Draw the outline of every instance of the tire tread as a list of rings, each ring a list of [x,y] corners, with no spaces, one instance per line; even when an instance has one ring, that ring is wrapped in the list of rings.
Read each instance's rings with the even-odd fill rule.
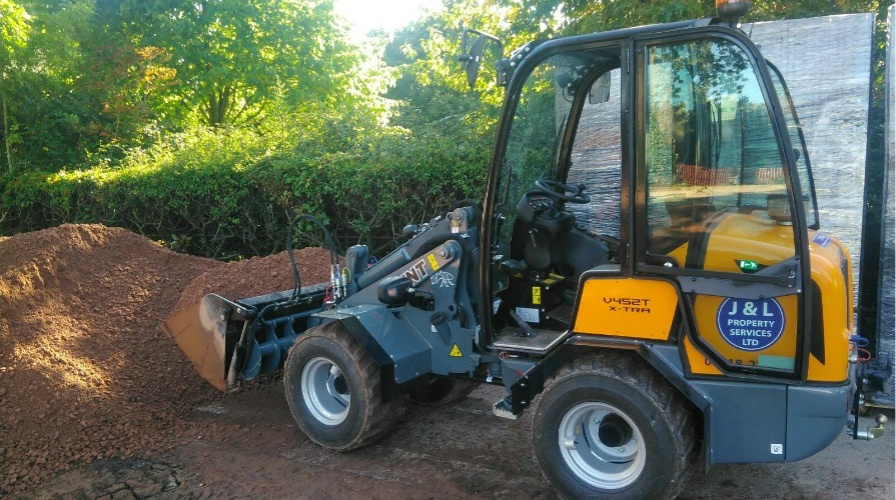
[[[303,341],[315,337],[327,338],[341,347],[356,366],[361,375],[363,386],[361,396],[366,403],[360,430],[351,441],[341,446],[335,446],[321,442],[307,432],[309,438],[328,449],[339,452],[354,450],[371,444],[384,437],[404,417],[406,406],[406,398],[397,398],[387,402],[383,400],[382,382],[378,367],[372,358],[341,324],[332,322],[308,330],[290,349],[290,356],[298,349]],[[285,384],[288,390],[291,373],[287,370]]]
[[[699,421],[699,415],[688,400],[675,389],[642,359],[630,353],[615,351],[604,351],[580,357],[560,367],[553,376],[545,380],[542,393],[547,393],[552,386],[570,377],[584,373],[592,373],[615,379],[641,392],[650,398],[656,411],[665,415],[664,419],[673,424],[672,436],[676,441],[676,449],[681,451],[675,457],[673,478],[669,483],[665,498],[676,498],[686,483],[690,464],[694,462],[699,452],[699,437],[697,433]],[[542,399],[540,398],[533,409],[534,414],[538,413]]]

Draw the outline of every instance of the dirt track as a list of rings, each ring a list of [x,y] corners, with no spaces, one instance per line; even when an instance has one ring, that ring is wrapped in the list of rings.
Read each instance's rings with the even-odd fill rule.
[[[294,426],[282,394],[282,384],[278,382],[198,407],[188,418],[206,431],[185,444],[162,453],[128,460],[103,460],[69,472],[13,499],[87,498],[190,498],[416,499],[556,498],[535,467],[527,440],[528,426],[526,420],[511,422],[491,416],[489,406],[502,392],[492,386],[477,390],[465,399],[442,409],[412,408],[407,421],[385,440],[373,446],[347,454],[330,453],[309,442]],[[884,439],[873,443],[855,442],[843,435],[834,445],[814,457],[792,464],[717,465],[707,476],[695,469],[680,499],[705,500],[724,498],[753,499],[894,499],[894,444],[892,426]]]
[[[459,402],[438,410],[412,407],[405,424],[379,444],[345,455],[330,453],[309,442],[295,427],[284,400],[282,385],[276,377],[255,383],[239,394],[222,397],[205,384],[158,326],[188,285],[196,294],[225,285],[220,281],[250,268],[257,282],[270,281],[270,269],[284,267],[284,255],[229,264],[179,255],[126,231],[95,226],[66,226],[0,240],[0,493],[15,498],[409,498],[551,498],[555,496],[535,466],[527,440],[528,420],[511,422],[491,416],[489,405],[503,395],[500,388],[484,387]],[[854,442],[843,435],[835,445],[814,457],[794,464],[717,466],[707,475],[695,472],[681,498],[894,498],[894,444],[892,422],[884,439],[871,443]],[[326,252],[310,248],[299,257],[306,283],[324,279]]]

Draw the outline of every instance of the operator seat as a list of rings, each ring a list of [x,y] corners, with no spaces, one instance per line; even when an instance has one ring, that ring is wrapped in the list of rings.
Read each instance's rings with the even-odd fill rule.
[[[524,194],[517,207],[519,225],[514,235],[514,241],[523,240],[523,257],[531,270],[535,271],[537,275],[542,275],[563,262],[564,253],[563,244],[565,237],[575,226],[576,221],[574,215],[564,209],[563,203],[555,200],[539,191],[531,191]]]

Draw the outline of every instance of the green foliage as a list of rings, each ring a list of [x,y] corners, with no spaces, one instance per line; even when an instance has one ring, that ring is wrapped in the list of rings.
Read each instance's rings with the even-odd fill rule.
[[[13,69],[7,73],[5,88],[6,118],[10,133],[6,135],[7,145],[12,145],[13,154],[8,155],[6,163],[20,170],[52,171],[65,166],[79,164],[93,151],[120,138],[114,131],[128,129],[106,111],[110,96],[120,92],[118,85],[121,81],[108,60],[94,55],[91,50],[102,37],[101,25],[94,23],[94,0],[58,0],[47,2],[27,0],[19,3],[27,9],[31,36],[16,51]],[[104,87],[95,84],[103,77],[109,78],[108,84]],[[110,47],[117,43],[113,40],[104,40]]]
[[[0,130],[5,148],[5,157],[7,169],[10,173],[14,170],[13,147],[22,140],[14,126],[10,124],[9,114],[10,82],[10,74],[15,72],[19,53],[26,45],[30,30],[30,18],[26,11],[19,5],[8,0],[0,0],[0,122]]]
[[[356,57],[345,41],[328,1],[296,0],[203,0],[195,2],[125,0],[24,0],[20,2],[0,1],[0,95],[3,123],[2,138],[7,150],[0,166],[47,172],[86,165],[98,155],[113,162],[121,159],[129,148],[148,145],[168,133],[179,132],[196,124],[215,126],[237,125],[260,126],[273,113],[275,104],[296,107],[305,102],[355,102],[365,108],[372,99],[355,93]]]
[[[469,196],[481,198],[488,149],[455,144],[450,137],[438,133],[416,137],[397,129],[385,129],[372,136],[365,120],[349,119],[319,109],[305,111],[304,119],[288,125],[288,129],[257,131],[245,129],[200,129],[172,136],[169,140],[146,149],[132,151],[119,168],[104,167],[51,174],[28,173],[0,179],[0,231],[5,234],[57,225],[64,222],[96,222],[125,227],[184,252],[224,259],[273,253],[284,248],[287,223],[298,213],[308,213],[325,219],[341,247],[357,243],[368,244],[380,256],[397,244],[403,224],[425,222],[458,199]],[[309,227],[299,235],[301,244],[323,244],[319,235]]]
[[[403,224],[425,221],[461,197],[480,199],[503,94],[492,78],[490,62],[500,57],[496,44],[487,45],[479,81],[471,91],[456,59],[464,26],[490,32],[505,41],[504,55],[531,40],[712,15],[713,0],[443,0],[444,8],[402,30],[384,45],[383,67],[363,70],[332,13],[332,1],[292,0],[49,0],[0,1],[0,84],[5,152],[0,164],[17,170],[0,178],[0,233],[7,234],[72,222],[98,222],[126,227],[182,251],[221,258],[267,254],[283,248],[286,224],[299,212],[324,218],[342,247],[363,242],[380,255],[395,246]],[[888,0],[784,1],[755,0],[748,21],[856,12],[884,13]],[[316,228],[300,227],[299,244],[322,244]],[[393,75],[394,85],[379,97],[381,72]],[[882,96],[882,68],[878,67],[874,96]],[[882,29],[875,40],[882,54]]]
[[[714,13],[715,2],[711,0],[688,0],[649,2],[641,0],[618,0],[607,2],[591,2],[583,0],[575,0],[564,5],[564,16],[567,20],[562,29],[565,33],[577,34],[650,24],[671,22],[710,16]]]
[[[30,29],[29,20],[30,17],[22,6],[15,2],[8,0],[0,0],[0,63],[5,64],[12,59],[16,52],[24,47],[27,41]]]
[[[177,72],[176,81],[167,90],[170,105],[166,111],[175,115],[197,113],[203,124],[212,126],[256,122],[274,101],[284,96],[295,102],[309,99],[342,96],[348,84],[347,75],[356,62],[335,23],[331,1],[315,2],[304,0],[204,0],[195,2],[130,0],[123,2],[115,14],[120,21],[118,29],[138,45],[163,48],[172,58],[171,68]]]

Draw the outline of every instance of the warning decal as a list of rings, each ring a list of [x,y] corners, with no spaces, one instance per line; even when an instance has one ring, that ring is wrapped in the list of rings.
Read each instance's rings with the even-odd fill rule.
[[[532,289],[532,304],[535,305],[539,305],[542,303],[541,300],[541,287],[539,286],[533,286]]]
[[[457,344],[454,344],[449,354],[450,357],[463,357],[463,355],[459,348]]]
[[[721,335],[729,344],[738,349],[746,351],[758,351],[763,350],[775,344],[781,337],[784,330],[785,320],[783,309],[778,301],[773,298],[754,300],[727,298],[721,303],[717,315],[717,326]]]

